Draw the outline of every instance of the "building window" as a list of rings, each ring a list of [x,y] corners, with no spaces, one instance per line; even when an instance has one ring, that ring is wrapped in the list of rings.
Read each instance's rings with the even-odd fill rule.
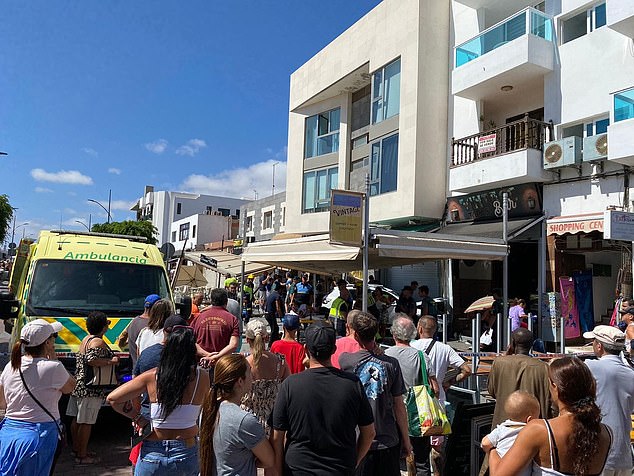
[[[395,134],[372,144],[370,162],[370,195],[376,195],[391,192],[397,190],[398,152],[398,134]]]
[[[218,208],[218,212],[220,212],[222,216],[226,217],[230,216],[230,209],[222,208]]]
[[[331,190],[337,188],[338,180],[338,167],[318,170],[304,173],[303,190],[303,213],[311,213],[325,211],[329,209]]]
[[[173,231],[171,235],[171,241],[174,242],[176,241],[176,231]]]
[[[184,223],[186,224],[181,224],[179,228],[179,239],[180,241],[187,240],[189,237],[189,230],[190,224],[188,223]]]
[[[373,74],[372,83],[372,124],[378,123],[399,113],[400,101],[400,78],[401,64],[399,58]]]
[[[236,218],[240,218],[240,209],[236,209],[235,212],[235,216]]]
[[[176,214],[179,215],[181,214],[182,209],[182,205],[179,201],[177,204]]]
[[[283,228],[285,226],[286,216],[286,207],[283,207],[282,210],[282,224]]]
[[[563,44],[581,37],[601,27],[605,26],[607,22],[606,13],[606,4],[602,3],[562,21],[562,44]]]
[[[607,133],[607,131],[609,124],[609,118],[603,118],[605,119],[600,119],[590,123],[586,123],[586,137]]]
[[[196,237],[196,230],[197,226],[195,225],[193,225],[192,232],[192,239],[195,239]]]
[[[369,85],[352,94],[351,116],[351,130],[355,131],[369,125],[370,123],[370,108],[371,86]]]
[[[269,229],[273,228],[273,213],[272,211],[268,211],[264,213],[263,218],[263,229]]]
[[[247,216],[246,219],[246,225],[245,223],[246,232],[252,232],[253,230],[253,216]]]
[[[306,118],[305,127],[305,158],[309,158],[336,152],[338,151],[339,141],[340,115],[340,109],[338,108]]]

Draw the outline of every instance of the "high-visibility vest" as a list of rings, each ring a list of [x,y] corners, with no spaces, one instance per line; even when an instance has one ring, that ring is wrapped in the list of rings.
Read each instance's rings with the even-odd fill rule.
[[[247,309],[251,309],[252,307],[253,297],[254,293],[253,288],[245,284],[243,287],[243,291],[247,296],[248,294],[247,305]]]
[[[329,316],[333,318],[336,318],[343,319],[343,316],[341,316],[341,306],[345,304],[347,304],[345,300],[339,296],[334,300],[330,309]]]

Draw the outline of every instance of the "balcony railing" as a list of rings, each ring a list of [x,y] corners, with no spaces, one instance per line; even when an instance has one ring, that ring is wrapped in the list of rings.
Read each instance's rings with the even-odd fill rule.
[[[554,31],[552,18],[537,10],[530,7],[489,28],[477,36],[455,48],[455,68],[459,67],[516,39],[528,33],[552,42],[554,38]]]
[[[617,122],[634,118],[634,87],[613,93],[614,122]]]
[[[479,160],[527,149],[543,150],[543,145],[554,138],[552,123],[548,123],[532,119],[525,115],[523,119],[500,126],[490,130],[459,139],[452,139],[452,150],[451,167],[461,166]]]

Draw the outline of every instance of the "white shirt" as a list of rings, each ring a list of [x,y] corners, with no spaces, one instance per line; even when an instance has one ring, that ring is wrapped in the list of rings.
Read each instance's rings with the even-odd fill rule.
[[[514,421],[508,419],[497,426],[487,437],[498,453],[501,458],[511,449],[520,431],[525,427],[526,423]],[[530,463],[517,474],[517,476],[531,476],[532,472],[531,465]]]
[[[439,385],[439,402],[445,402],[446,396],[442,384],[449,366],[458,368],[466,362],[462,359],[454,349],[448,345],[437,341],[432,348],[429,355],[432,367]],[[424,352],[432,342],[432,338],[426,338],[415,340],[410,342],[411,346]]]
[[[164,334],[163,329],[160,329],[155,332],[150,329],[146,327],[142,329],[136,341],[137,350],[139,355],[147,348],[153,345],[162,343],[164,339]]]
[[[49,360],[45,358],[34,358],[24,355],[22,359],[22,372],[29,389],[37,399],[55,418],[59,419],[58,403],[61,396],[61,389],[71,377],[61,362]],[[13,370],[9,361],[0,376],[0,383],[2,387],[7,405],[5,416],[11,419],[36,423],[50,422],[51,418],[33,400],[25,389],[18,370]]]

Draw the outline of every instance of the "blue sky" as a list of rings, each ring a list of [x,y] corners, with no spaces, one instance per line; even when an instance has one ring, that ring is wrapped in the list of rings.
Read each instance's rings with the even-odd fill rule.
[[[41,228],[83,229],[75,220],[105,222],[105,212],[87,198],[106,203],[111,188],[114,220],[130,219],[129,204],[142,195],[144,185],[154,185],[157,190],[169,189],[252,198],[254,187],[262,197],[270,193],[273,161],[283,162],[276,168],[276,187],[279,192],[285,181],[289,80],[291,73],[377,4],[380,0],[286,0],[96,1],[4,1],[0,34],[0,150],[10,154],[0,158],[0,194],[8,194],[17,212],[17,225],[30,222],[15,233],[35,236]]]

